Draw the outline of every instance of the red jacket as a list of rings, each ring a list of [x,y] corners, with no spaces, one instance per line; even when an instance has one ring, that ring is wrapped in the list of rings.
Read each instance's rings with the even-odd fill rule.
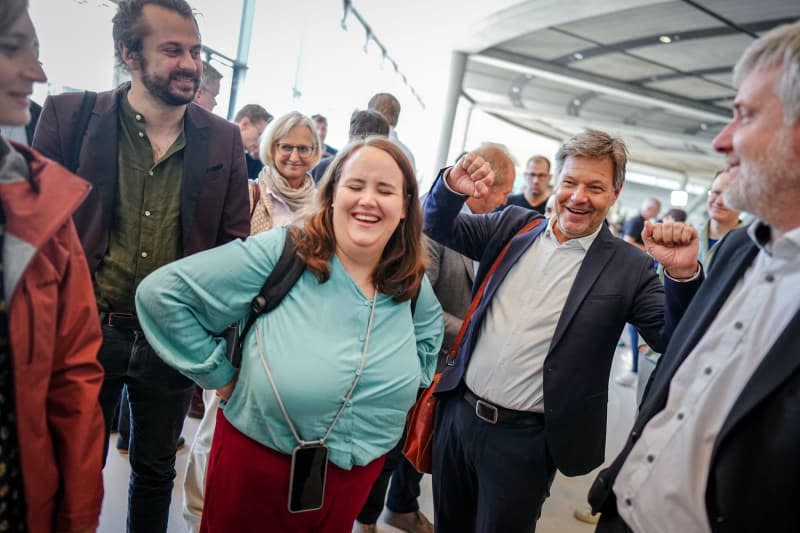
[[[71,216],[89,192],[89,185],[58,165],[26,147],[13,146],[27,159],[31,181],[0,175],[0,200],[7,219],[4,256],[5,286],[9,310],[9,326],[14,375],[15,397],[22,471],[27,512],[27,530],[31,533],[94,530],[98,525],[103,493],[102,466],[104,426],[98,398],[104,372],[96,356],[101,343],[101,335],[90,274]]]

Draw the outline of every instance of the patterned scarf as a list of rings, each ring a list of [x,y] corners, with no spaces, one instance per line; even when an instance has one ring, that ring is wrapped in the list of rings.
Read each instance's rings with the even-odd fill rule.
[[[285,202],[292,212],[297,213],[313,205],[316,191],[315,184],[308,173],[303,184],[299,189],[292,189],[286,180],[272,167],[264,166],[260,172],[257,182],[250,182],[250,209],[251,215],[250,222],[251,230],[250,234],[255,235],[273,227],[273,212],[272,197],[267,190]]]
[[[316,191],[314,182],[310,175],[306,174],[303,184],[298,188],[292,188],[284,177],[280,175],[274,167],[270,166],[265,166],[260,172],[258,178],[259,186],[263,180],[265,186],[284,201],[289,206],[292,211],[296,211],[311,204]],[[262,186],[262,192],[265,190]]]

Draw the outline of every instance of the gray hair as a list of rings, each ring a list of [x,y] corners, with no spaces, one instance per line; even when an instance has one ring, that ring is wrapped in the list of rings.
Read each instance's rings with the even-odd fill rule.
[[[209,63],[207,61],[203,61],[203,74],[201,83],[201,87],[205,90],[210,92],[210,86],[214,83],[220,82],[223,76],[218,70]]]
[[[555,157],[555,167],[557,179],[560,180],[565,160],[569,157],[583,157],[595,159],[610,159],[614,168],[613,185],[616,190],[623,186],[625,178],[625,170],[628,154],[627,146],[621,139],[599,130],[587,129],[564,142],[560,147]]]
[[[496,176],[492,185],[494,187],[499,187],[509,181],[513,181],[515,177],[515,170],[516,162],[514,158],[510,153],[505,145],[497,143],[488,142],[484,142],[474,151],[489,163]]]
[[[752,71],[777,67],[780,71],[774,90],[784,107],[784,120],[786,124],[793,124],[800,119],[800,21],[780,26],[763,35],[748,46],[734,68],[733,75],[734,84],[738,87],[741,83]]]
[[[281,138],[289,134],[292,129],[297,126],[305,126],[311,134],[313,139],[313,143],[312,156],[306,160],[312,168],[319,162],[321,154],[321,150],[319,138],[313,123],[310,118],[297,111],[292,111],[271,122],[264,132],[259,149],[259,155],[261,160],[266,166],[275,167],[272,153],[274,145]]]

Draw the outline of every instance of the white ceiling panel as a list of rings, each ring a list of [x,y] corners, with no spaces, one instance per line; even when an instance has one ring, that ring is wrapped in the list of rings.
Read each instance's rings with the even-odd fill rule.
[[[655,76],[662,74],[668,74],[674,71],[622,53],[611,54],[592,57],[584,60],[571,62],[568,67],[603,76],[626,81]]]
[[[498,47],[524,55],[542,59],[551,60],[594,45],[589,41],[572,37],[563,33],[548,29],[544,29],[498,45]]]
[[[715,37],[701,40],[693,40],[681,42],[673,42],[669,44],[660,44],[636,49],[634,52],[636,56],[667,65],[682,71],[689,71],[734,64],[744,50],[754,39],[740,33],[726,36]]]
[[[625,10],[560,25],[559,28],[582,37],[588,38],[604,44],[610,44],[650,36],[657,36],[662,34],[724,26],[719,20],[700,12],[680,1],[674,1],[638,8]]]
[[[654,89],[695,99],[721,98],[733,96],[734,92],[731,88],[722,87],[717,84],[708,82],[698,78],[692,77],[687,78],[680,78],[647,83],[645,85]]]

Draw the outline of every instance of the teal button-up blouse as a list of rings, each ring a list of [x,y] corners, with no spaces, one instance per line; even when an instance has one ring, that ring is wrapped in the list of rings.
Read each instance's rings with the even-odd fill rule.
[[[245,342],[241,369],[235,391],[223,407],[226,418],[240,431],[273,450],[289,455],[297,444],[280,411],[257,350],[255,335],[259,335],[261,347],[287,410],[302,439],[315,440],[324,436],[359,368],[371,305],[334,255],[330,266],[331,278],[322,284],[307,270],[277,308],[257,320]],[[148,341],[163,360],[206,389],[217,389],[232,380],[236,372],[225,357],[226,341],[211,334],[246,316],[250,304],[281,255],[286,228],[275,229],[173,262],[159,269],[143,280],[136,294],[137,312]],[[363,375],[328,441],[330,461],[343,469],[366,464],[388,452],[400,439],[408,410],[414,402],[419,387],[430,385],[443,335],[442,311],[429,282],[425,277],[412,318],[409,300],[401,303],[379,292]]]

